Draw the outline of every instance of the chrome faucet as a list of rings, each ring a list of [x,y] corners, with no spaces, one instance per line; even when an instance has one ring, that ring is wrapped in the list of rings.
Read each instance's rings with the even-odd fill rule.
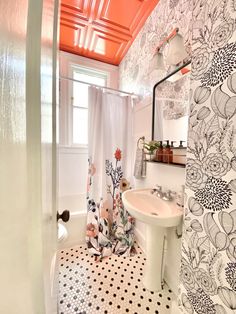
[[[155,188],[151,190],[151,194],[155,194],[157,197],[162,199],[166,201],[171,201],[173,200],[175,195],[176,195],[176,192],[172,192],[171,190],[166,190],[168,191],[164,192],[163,193],[162,186],[156,185],[156,188]]]
[[[175,193],[169,190],[167,191],[164,193],[163,192],[163,196],[162,199],[168,201],[174,200],[173,199],[173,194],[175,194]]]
[[[162,190],[162,186],[156,185],[156,188],[155,188],[151,190],[151,194],[155,194],[158,196],[156,197],[162,198],[163,194]]]
[[[157,189],[156,193],[157,197],[162,198],[163,197],[162,186],[156,185]]]

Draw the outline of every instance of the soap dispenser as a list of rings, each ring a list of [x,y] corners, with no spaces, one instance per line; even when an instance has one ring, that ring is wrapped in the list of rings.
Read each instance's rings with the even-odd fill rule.
[[[172,163],[173,161],[173,151],[172,151],[170,146],[169,144],[169,140],[166,140],[167,143],[166,146],[163,151],[163,162],[168,163]]]
[[[162,141],[159,142],[160,144],[156,151],[156,161],[161,162],[163,161],[163,148]]]

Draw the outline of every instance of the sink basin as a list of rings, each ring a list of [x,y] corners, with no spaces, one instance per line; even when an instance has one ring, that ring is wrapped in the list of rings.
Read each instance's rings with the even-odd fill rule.
[[[164,269],[163,260],[164,243],[166,228],[176,227],[181,223],[183,215],[183,210],[176,205],[174,201],[166,201],[157,197],[156,195],[151,194],[151,189],[133,189],[123,192],[122,198],[125,209],[136,219],[146,224],[146,260],[145,271],[143,279],[143,283],[146,288],[151,291],[160,291],[162,288],[162,281]]]
[[[164,227],[173,227],[179,225],[182,219],[183,213],[181,208],[176,205],[174,201],[166,201],[159,198],[155,195],[151,194],[151,189],[132,189],[134,190],[129,190],[123,193],[122,197],[123,203],[127,211],[135,218],[147,224],[149,224]]]

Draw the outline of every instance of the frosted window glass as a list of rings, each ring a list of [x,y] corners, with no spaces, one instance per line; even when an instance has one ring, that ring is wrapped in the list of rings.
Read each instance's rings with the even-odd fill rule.
[[[88,89],[89,85],[84,84],[77,82],[73,82],[72,86],[73,104],[73,144],[82,145],[87,145],[88,143]],[[80,69],[79,68],[73,71],[73,79],[101,86],[106,86],[106,82],[107,78],[106,74],[90,70]]]
[[[73,143],[76,144],[87,145],[88,143],[88,110],[86,109],[82,109],[74,107],[73,110]]]
[[[73,105],[76,106],[83,107],[87,107],[88,105],[88,85],[76,82],[74,82],[73,85],[73,100],[74,98]],[[74,72],[74,79],[101,86],[105,86],[106,84],[106,77],[99,77],[77,72]]]

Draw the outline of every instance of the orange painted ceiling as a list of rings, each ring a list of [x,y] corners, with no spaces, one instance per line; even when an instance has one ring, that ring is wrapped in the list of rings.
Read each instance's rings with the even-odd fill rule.
[[[160,0],[61,0],[60,35],[60,49],[64,51],[116,65],[120,63],[149,15]]]

